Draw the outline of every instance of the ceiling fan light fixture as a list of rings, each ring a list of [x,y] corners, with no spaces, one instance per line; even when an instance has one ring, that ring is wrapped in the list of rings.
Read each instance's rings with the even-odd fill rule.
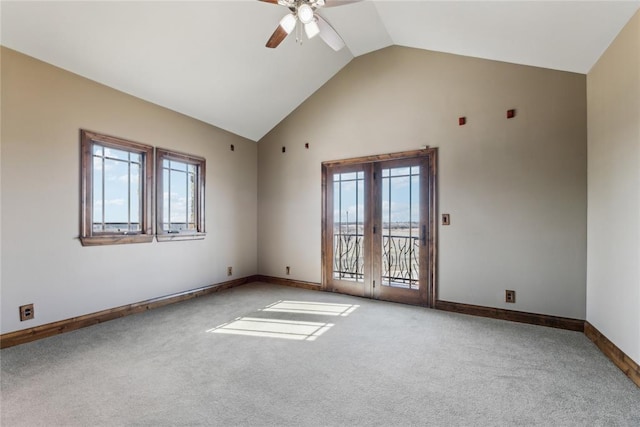
[[[293,14],[289,14],[285,16],[284,16],[280,22],[280,24],[279,24],[287,34],[291,33],[295,27],[296,23],[296,19],[294,15]]]
[[[304,26],[306,35],[310,39],[319,35],[322,40],[334,50],[338,51],[345,47],[345,42],[330,24],[319,14],[315,13],[317,9],[325,6],[330,7],[359,2],[360,0],[259,0],[268,3],[277,4],[286,7],[292,12],[282,18],[278,26],[264,45],[268,48],[276,48],[292,32],[297,28],[296,35],[296,42],[302,43],[302,26]],[[300,26],[297,25],[300,20]]]
[[[306,24],[305,25],[305,31],[308,38],[311,39],[316,36],[320,33],[320,30],[318,25],[315,20],[314,20]]]
[[[298,7],[297,12],[298,19],[304,24],[308,24],[312,22],[313,22],[314,13],[312,8],[308,3],[304,3]]]

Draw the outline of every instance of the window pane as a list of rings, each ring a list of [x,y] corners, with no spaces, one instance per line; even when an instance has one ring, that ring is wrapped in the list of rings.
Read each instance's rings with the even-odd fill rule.
[[[171,230],[181,230],[186,228],[187,218],[187,186],[186,173],[173,170],[170,171],[170,198],[169,202],[170,206],[170,214]],[[175,164],[177,162],[172,162],[172,169]]]
[[[196,215],[195,208],[196,210],[195,189],[195,175],[193,172],[188,174],[187,185],[187,214],[188,226],[187,228],[192,230],[195,229]],[[189,165],[189,169],[193,169],[193,165]]]
[[[406,167],[408,168],[394,168],[390,170],[391,174],[391,176],[398,176],[409,175],[410,171],[410,168]],[[383,175],[384,177],[384,173],[383,171]]]
[[[170,186],[169,175],[169,170],[164,168],[163,173],[163,226],[163,230],[168,231],[169,229],[170,208],[169,199]],[[168,167],[168,161],[164,159],[163,164]]]
[[[130,166],[130,195],[129,218],[130,223],[129,230],[132,231],[141,231],[140,216],[141,211],[140,202],[141,198],[140,183],[141,165],[133,162]]]
[[[347,173],[337,174],[338,179],[343,181],[348,180],[355,180],[356,178],[356,173],[354,172],[350,173]]]
[[[104,220],[103,215],[103,200],[102,187],[103,183],[102,158],[94,157],[93,186],[92,196],[93,196],[92,215],[93,231],[102,231],[102,224]]]
[[[115,160],[106,159],[104,165],[104,213],[104,220],[107,231],[124,231],[128,230],[129,193],[128,174],[128,163]]]
[[[99,156],[103,156],[103,147],[97,144],[94,144],[93,147],[93,154]]]
[[[116,149],[108,147],[104,147],[104,156],[111,159],[117,159],[127,161],[129,161],[129,153],[128,151]]]
[[[185,163],[173,160],[170,162],[170,166],[172,170],[182,171],[186,171],[187,169],[187,164]]]

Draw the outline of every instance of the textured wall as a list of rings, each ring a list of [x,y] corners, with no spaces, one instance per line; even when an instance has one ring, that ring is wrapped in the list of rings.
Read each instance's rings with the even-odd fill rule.
[[[588,269],[587,276],[587,320],[638,363],[640,363],[640,12],[638,11],[587,75],[588,111]]]
[[[256,184],[257,147],[253,142],[168,110],[148,103],[2,47],[2,149],[1,166],[2,230],[1,287],[2,297],[2,333],[9,332],[227,280],[226,266],[234,266],[234,278],[255,274],[257,269],[256,240],[257,231],[256,214],[257,207]],[[79,132],[81,128],[205,157],[207,161],[206,214],[207,236],[204,240],[95,247],[82,247],[79,241],[79,199],[80,153]],[[19,323],[18,306],[35,302],[35,319]],[[229,150],[229,144],[235,144],[235,152]]]
[[[585,313],[586,251],[586,79],[583,75],[392,46],[355,59],[258,143],[258,253],[259,273],[283,277],[286,265],[291,266],[291,278],[316,282],[321,281],[321,161],[416,149],[426,145],[439,147],[439,213],[451,213],[451,226],[439,228],[439,297],[445,300],[584,319]],[[504,289],[517,290],[517,304],[504,304]],[[507,121],[506,109],[517,108],[517,117]],[[458,126],[458,116],[467,116],[467,126]],[[310,142],[310,150],[304,150],[304,142]]]

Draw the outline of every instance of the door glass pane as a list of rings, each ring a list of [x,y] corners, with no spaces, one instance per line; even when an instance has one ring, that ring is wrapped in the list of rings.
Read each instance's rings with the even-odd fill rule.
[[[419,212],[420,200],[420,167],[403,167],[401,168],[382,169],[382,285],[387,286],[415,289],[419,289],[419,254],[420,236],[419,232],[420,224]]]
[[[334,279],[364,282],[364,254],[363,250],[364,230],[364,171],[350,173],[334,174],[333,179],[334,208],[333,217],[333,234],[334,256],[333,275]]]

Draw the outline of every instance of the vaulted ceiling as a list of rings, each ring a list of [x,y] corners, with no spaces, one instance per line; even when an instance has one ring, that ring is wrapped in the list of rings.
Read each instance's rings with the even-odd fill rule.
[[[2,45],[143,99],[190,116],[250,139],[257,141],[355,57],[392,45],[399,45],[586,74],[626,23],[640,7],[640,1],[438,1],[370,0],[319,10],[346,41],[346,48],[336,53],[318,37],[298,43],[293,33],[276,49],[265,49],[265,43],[288,8],[254,0],[229,1],[130,1],[126,2],[104,1],[4,1],[0,4]]]

